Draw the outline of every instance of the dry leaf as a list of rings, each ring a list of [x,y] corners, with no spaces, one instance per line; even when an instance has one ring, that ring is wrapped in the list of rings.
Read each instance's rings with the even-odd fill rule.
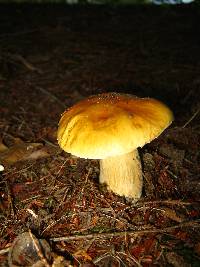
[[[50,155],[47,150],[46,147],[42,147],[41,149],[34,151],[28,156],[27,155],[27,159],[35,160],[40,158],[47,157]]]
[[[8,262],[10,267],[19,266],[34,266],[41,267],[45,265],[42,265],[41,259],[30,235],[28,232],[23,232],[25,233],[20,234],[14,241],[9,253],[8,260]],[[42,239],[38,239],[39,246],[43,253],[43,258],[44,256],[47,261],[50,261],[51,257],[50,250],[51,252],[50,247],[46,240]]]
[[[41,143],[28,143],[23,141],[19,138],[15,138],[14,141],[14,145],[10,147],[9,148],[4,145],[3,142],[0,142],[0,160],[3,165],[9,165],[15,163],[19,161],[22,161],[30,159],[34,160],[39,158],[49,156],[48,152],[46,150]]]

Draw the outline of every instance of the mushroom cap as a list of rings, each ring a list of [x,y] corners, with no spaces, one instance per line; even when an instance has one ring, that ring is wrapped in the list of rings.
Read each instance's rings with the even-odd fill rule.
[[[173,115],[170,109],[165,105],[159,101],[151,98],[139,98],[133,95],[114,93],[105,93],[93,96],[92,96],[79,102],[65,111],[60,120],[58,130],[58,142],[61,148],[67,152],[82,158],[99,159],[125,154],[145,145],[158,136],[170,125],[173,119]]]

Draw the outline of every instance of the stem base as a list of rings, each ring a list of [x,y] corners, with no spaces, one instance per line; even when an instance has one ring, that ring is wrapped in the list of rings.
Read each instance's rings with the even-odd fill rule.
[[[110,157],[105,159],[100,160],[100,183],[106,183],[109,189],[118,195],[133,198],[136,200],[140,198],[142,191],[142,184],[143,186],[141,164],[138,152],[139,151],[135,150],[129,153],[114,157]]]

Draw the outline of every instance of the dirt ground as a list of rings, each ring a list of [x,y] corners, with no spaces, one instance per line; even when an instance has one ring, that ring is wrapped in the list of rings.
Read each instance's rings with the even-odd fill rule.
[[[162,7],[154,6],[113,7],[105,6],[17,6],[0,6],[0,162],[4,167],[4,171],[0,172],[0,266],[119,266],[170,266],[175,267],[200,266],[200,208],[199,204],[200,178],[200,115],[200,8],[193,4],[185,6]],[[175,119],[172,125],[158,138],[139,150],[143,168],[144,185],[142,197],[137,203],[114,194],[98,183],[99,165],[98,160],[88,160],[77,158],[61,150],[58,146],[56,138],[56,130],[61,113],[68,107],[87,96],[99,93],[112,91],[132,94],[143,97],[149,96],[161,100],[173,110]]]

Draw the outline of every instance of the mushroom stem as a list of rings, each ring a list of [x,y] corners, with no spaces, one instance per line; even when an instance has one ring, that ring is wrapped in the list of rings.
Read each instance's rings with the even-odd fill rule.
[[[136,200],[140,198],[142,191],[142,184],[143,186],[142,175],[141,164],[139,156],[137,149],[129,153],[114,157],[109,157],[105,159],[100,159],[100,183],[106,183],[109,189],[121,196],[130,197]]]

